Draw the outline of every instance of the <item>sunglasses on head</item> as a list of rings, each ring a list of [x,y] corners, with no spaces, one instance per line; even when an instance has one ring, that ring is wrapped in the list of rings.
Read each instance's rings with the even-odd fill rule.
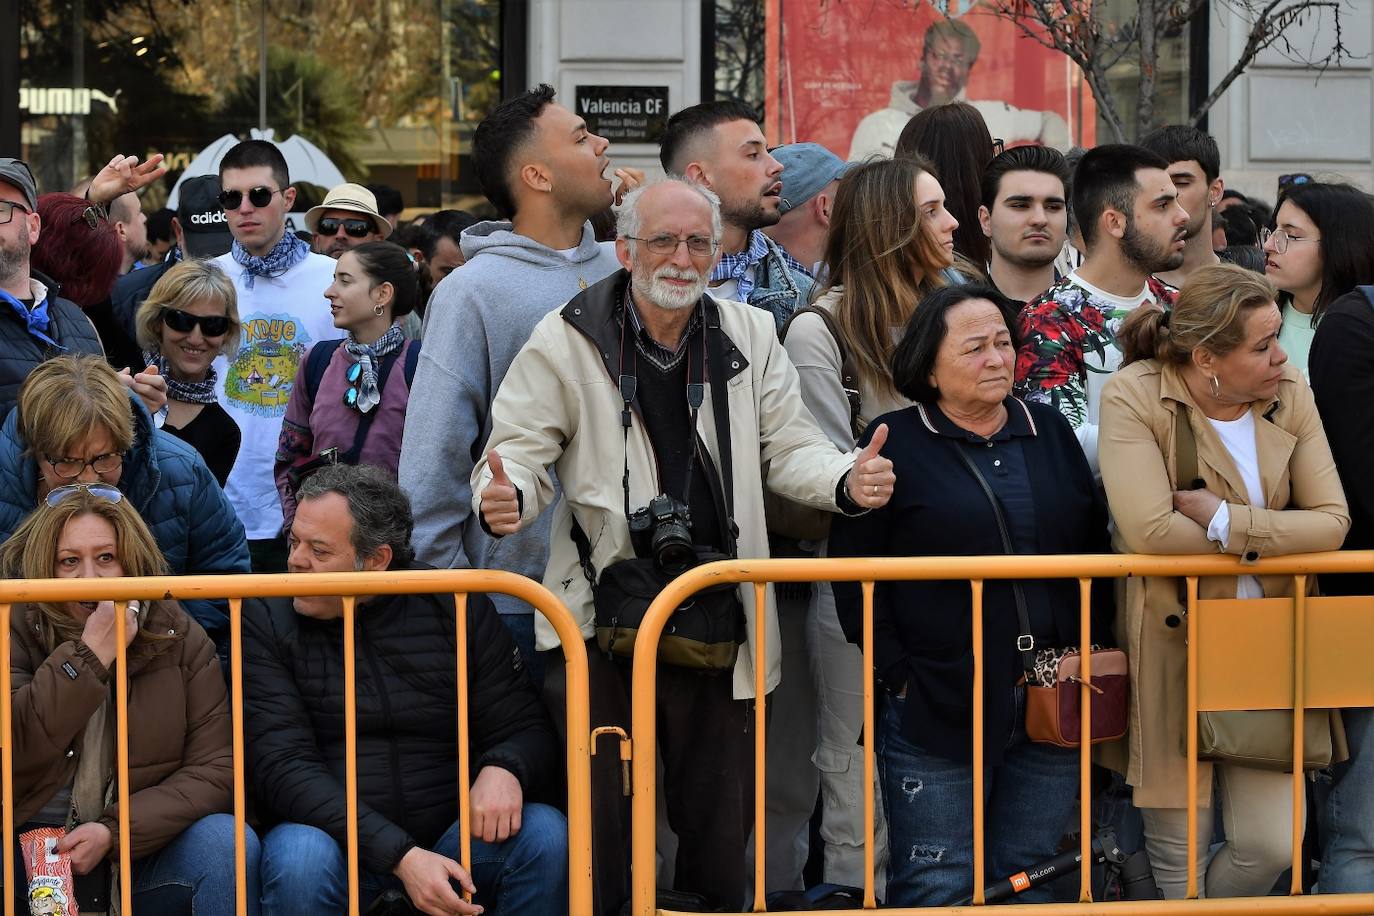
[[[69,484],[60,486],[53,489],[48,493],[45,500],[48,507],[56,507],[65,497],[83,491],[112,503],[122,502],[123,494],[117,487],[107,484]]]
[[[189,333],[198,325],[205,337],[216,337],[221,336],[229,330],[231,322],[227,316],[221,315],[202,316],[189,313],[183,310],[167,308],[162,311],[162,320],[166,326],[179,333]]]
[[[275,189],[264,186],[258,186],[250,189],[247,193],[248,201],[256,208],[262,208],[267,206],[275,194],[281,193],[282,189]],[[218,198],[222,208],[227,211],[237,210],[241,205],[244,197],[244,192],[235,190],[222,190]]]
[[[317,234],[327,237],[335,237],[341,226],[348,236],[354,238],[364,238],[372,233],[372,224],[367,219],[326,217],[319,220],[317,226]]]
[[[104,212],[99,208],[93,205],[85,207],[72,221],[72,225],[84,221],[90,230],[94,230],[98,229],[101,223],[106,218]]]

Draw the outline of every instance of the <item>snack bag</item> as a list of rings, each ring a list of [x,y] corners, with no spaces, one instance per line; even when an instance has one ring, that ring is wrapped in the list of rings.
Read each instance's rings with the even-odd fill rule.
[[[46,827],[29,831],[20,835],[21,846],[29,878],[28,892],[29,912],[32,916],[79,916],[69,855],[55,852],[56,843],[65,835],[65,829],[54,827]]]

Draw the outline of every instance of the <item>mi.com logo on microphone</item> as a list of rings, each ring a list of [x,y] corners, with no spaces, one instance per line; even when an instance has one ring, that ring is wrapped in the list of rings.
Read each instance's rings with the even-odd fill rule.
[[[190,216],[190,222],[194,225],[209,225],[217,223],[223,224],[227,222],[225,215],[223,211],[216,210],[211,212],[199,213],[195,213]]]

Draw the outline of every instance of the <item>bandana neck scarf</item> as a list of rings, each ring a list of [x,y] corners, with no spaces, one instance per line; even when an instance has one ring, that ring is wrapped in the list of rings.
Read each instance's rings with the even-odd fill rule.
[[[359,344],[350,333],[344,344],[346,352],[355,359],[361,367],[361,377],[358,384],[357,409],[362,413],[368,413],[380,403],[381,394],[377,386],[377,368],[386,357],[399,350],[406,340],[399,326],[393,325],[372,345]]]
[[[310,252],[309,246],[288,230],[265,257],[259,257],[251,254],[236,240],[232,243],[231,253],[234,261],[244,268],[241,276],[247,288],[252,290],[256,276],[272,278],[280,277],[307,257]]]
[[[710,278],[712,283],[732,279],[737,281],[738,287],[737,297],[739,301],[748,301],[748,297],[755,287],[754,268],[768,255],[768,247],[762,232],[755,230],[750,233],[748,245],[744,251],[732,254],[727,253],[723,255],[713,270]]]
[[[34,307],[30,310],[18,299],[6,292],[0,290],[0,298],[16,315],[24,323],[29,334],[44,344],[66,350],[50,336],[49,296],[43,296],[41,301],[36,301]]]
[[[166,355],[153,351],[144,351],[145,364],[155,365],[160,373],[166,380],[168,397],[172,400],[206,405],[216,403],[218,399],[215,388],[217,376],[213,366],[209,367],[204,381],[188,382],[174,378],[169,369]]]

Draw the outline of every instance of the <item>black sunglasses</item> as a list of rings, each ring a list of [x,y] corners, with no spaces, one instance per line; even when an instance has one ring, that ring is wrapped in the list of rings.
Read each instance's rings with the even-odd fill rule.
[[[104,212],[94,204],[86,207],[75,217],[71,221],[73,225],[80,222],[84,221],[90,230],[94,230],[98,229],[101,223],[106,218]]]
[[[366,238],[372,231],[372,224],[366,219],[326,217],[319,220],[317,226],[317,234],[327,237],[337,236],[338,229],[342,226],[348,236],[354,238]]]
[[[163,310],[162,317],[164,324],[173,330],[182,333],[190,333],[198,324],[206,337],[216,337],[224,335],[230,329],[231,321],[227,316],[222,315],[200,316],[181,310],[168,308]]]
[[[281,189],[274,189],[264,186],[259,186],[249,189],[247,195],[250,203],[256,208],[266,207],[275,194],[281,193]],[[221,190],[218,199],[222,208],[227,211],[238,209],[242,203],[244,192],[235,190]]]

